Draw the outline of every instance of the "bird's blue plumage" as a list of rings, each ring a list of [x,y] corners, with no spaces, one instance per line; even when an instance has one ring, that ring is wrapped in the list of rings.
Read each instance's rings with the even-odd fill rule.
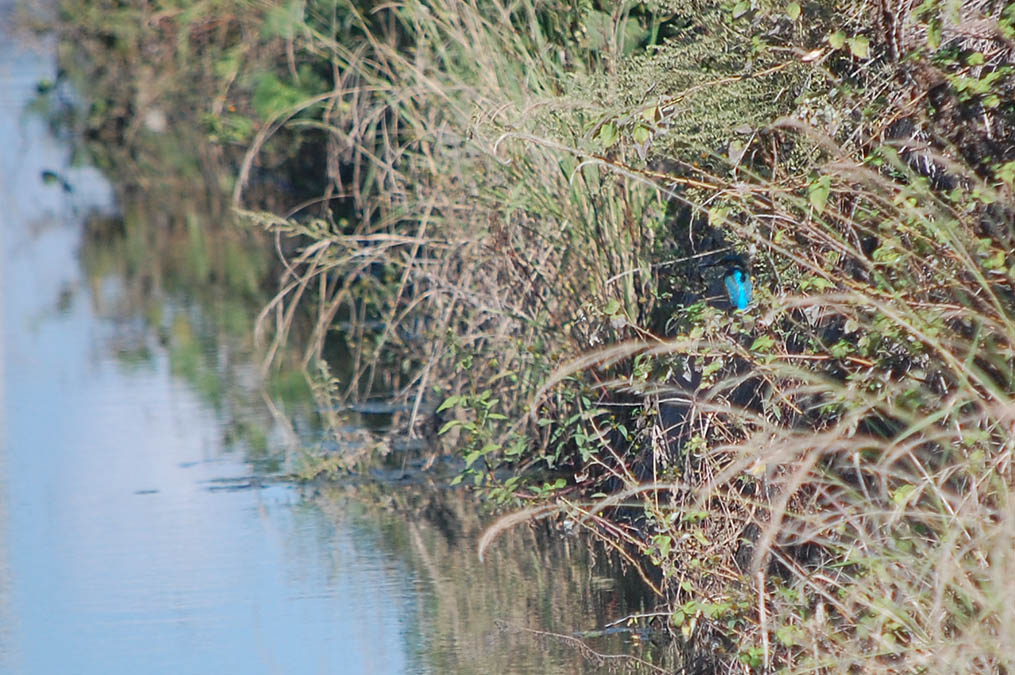
[[[749,275],[739,268],[732,268],[725,274],[724,281],[731,305],[738,310],[742,310],[748,307],[752,300],[753,290],[751,281]]]

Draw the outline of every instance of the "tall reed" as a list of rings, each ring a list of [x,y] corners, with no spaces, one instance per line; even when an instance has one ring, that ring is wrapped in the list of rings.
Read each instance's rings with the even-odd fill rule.
[[[306,243],[262,323],[283,341],[295,305],[313,299],[320,321],[307,350],[307,364],[319,363],[340,312],[356,319],[346,338],[358,354],[348,377],[326,388],[338,397],[385,390],[406,396],[418,413],[434,395],[472,475],[491,495],[520,509],[492,528],[482,546],[494,546],[497,532],[530,518],[556,515],[615,546],[658,592],[670,629],[713,669],[977,672],[1012,668],[1013,524],[1009,497],[1013,438],[1013,182],[1012,11],[997,4],[966,3],[957,20],[946,7],[892,5],[874,22],[869,4],[770,7],[695,3],[695,14],[518,2],[429,0],[388,4],[369,14],[354,4],[308,3],[303,48],[331,62],[334,88],[313,100],[327,111],[315,125],[327,131],[332,196],[353,200],[355,218],[250,216]],[[751,259],[757,299],[748,312],[731,313],[709,298],[710,263],[734,251]],[[668,30],[674,38],[652,49],[630,47],[637,36],[647,44]],[[517,472],[501,482],[491,470],[506,464]],[[974,9],[990,19],[971,34]]]

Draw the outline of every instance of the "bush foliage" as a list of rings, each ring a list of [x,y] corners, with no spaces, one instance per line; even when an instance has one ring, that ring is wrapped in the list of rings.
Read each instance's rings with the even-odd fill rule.
[[[295,241],[280,293],[262,316],[263,335],[277,345],[289,339],[295,308],[310,307],[318,320],[304,341],[306,364],[322,373],[321,395],[330,400],[392,391],[410,403],[410,427],[438,423],[448,451],[462,453],[466,477],[512,511],[486,538],[527,517],[554,516],[611,544],[643,573],[696,668],[854,671],[999,672],[1012,668],[1015,619],[1015,515],[1010,504],[1015,415],[1015,201],[1015,10],[1001,2],[676,2],[410,0],[373,7],[341,0],[280,3],[256,19],[225,2],[202,34],[183,11],[158,16],[185,44],[234,35],[214,65],[223,96],[204,119],[215,141],[245,146],[234,198],[248,220]],[[301,152],[319,153],[324,195],[275,212],[252,209],[247,187],[272,138],[296,138]],[[722,260],[734,254],[748,261],[756,297],[748,311],[732,313],[721,297]],[[326,357],[337,340],[356,355],[338,380]]]

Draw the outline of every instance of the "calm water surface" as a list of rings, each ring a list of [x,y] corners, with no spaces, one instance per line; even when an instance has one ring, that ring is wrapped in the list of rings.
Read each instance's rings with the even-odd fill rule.
[[[84,219],[118,212],[111,188],[95,170],[70,167],[68,147],[40,118],[24,113],[39,81],[55,75],[52,43],[4,32],[0,37],[0,253],[0,647],[0,671],[12,673],[241,673],[594,672],[604,665],[566,642],[538,635],[594,628],[639,608],[621,588],[593,575],[584,556],[560,544],[543,549],[525,531],[498,544],[485,566],[475,559],[474,538],[482,528],[474,505],[463,494],[377,484],[330,488],[308,500],[296,487],[281,484],[247,487],[269,456],[282,468],[293,457],[292,432],[261,403],[253,358],[214,338],[201,339],[211,375],[232,393],[213,396],[182,372],[165,337],[180,317],[201,314],[185,297],[165,297],[161,316],[155,319],[131,308],[131,290],[121,277],[87,271],[81,264]],[[257,428],[262,447],[257,463],[233,431],[238,415]],[[41,179],[43,171],[56,171],[74,188],[70,193]],[[607,652],[632,649],[624,636],[599,645]]]
[[[221,415],[170,373],[169,356],[139,316],[134,322],[103,319],[99,310],[122,301],[116,278],[91,288],[78,263],[83,217],[94,209],[112,211],[111,191],[96,172],[67,167],[67,150],[38,119],[22,113],[39,80],[54,77],[55,65],[43,42],[34,49],[4,41],[0,73],[3,178],[2,475],[2,666],[11,673],[244,672],[405,672],[407,661],[404,616],[412,604],[412,582],[398,561],[364,543],[354,530],[336,529],[318,508],[303,504],[291,487],[231,491],[218,480],[251,475],[251,465],[225,447]],[[75,186],[72,194],[40,180],[42,170],[56,170]],[[151,358],[133,365],[121,357],[125,344],[146,349]],[[338,571],[332,563],[337,555],[344,562]]]

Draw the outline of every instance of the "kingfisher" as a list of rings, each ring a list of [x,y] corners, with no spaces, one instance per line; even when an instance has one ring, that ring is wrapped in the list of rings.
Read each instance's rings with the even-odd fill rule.
[[[730,255],[706,266],[710,267],[726,265],[723,280],[730,304],[735,310],[744,310],[751,304],[753,296],[753,288],[749,272],[747,270],[747,266],[742,257],[735,255]]]
[[[746,309],[752,300],[753,290],[752,283],[749,274],[742,268],[738,266],[730,266],[727,270],[724,276],[724,282],[729,298],[731,304],[735,309],[740,310]]]

